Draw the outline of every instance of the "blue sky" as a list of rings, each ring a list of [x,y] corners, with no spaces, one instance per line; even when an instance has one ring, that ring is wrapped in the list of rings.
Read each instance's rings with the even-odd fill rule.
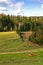
[[[12,15],[16,15],[29,16],[43,16],[43,0],[0,0],[0,13],[8,14]]]

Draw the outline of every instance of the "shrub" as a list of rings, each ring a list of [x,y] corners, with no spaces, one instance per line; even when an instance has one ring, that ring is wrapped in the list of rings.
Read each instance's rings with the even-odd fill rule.
[[[33,33],[29,38],[29,39],[31,42],[35,42],[39,44],[39,45],[43,44],[43,31],[41,29],[37,29],[37,30],[38,31],[34,32]]]

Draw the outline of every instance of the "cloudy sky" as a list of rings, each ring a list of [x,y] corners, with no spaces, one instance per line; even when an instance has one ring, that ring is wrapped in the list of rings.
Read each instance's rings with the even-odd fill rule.
[[[31,16],[43,16],[43,0],[0,0],[0,13],[8,14],[13,15],[18,15]]]

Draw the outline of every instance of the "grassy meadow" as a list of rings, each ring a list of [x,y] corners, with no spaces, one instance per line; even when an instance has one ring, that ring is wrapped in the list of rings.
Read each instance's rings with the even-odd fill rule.
[[[20,36],[15,32],[17,31],[12,31],[14,32],[0,32],[0,65],[43,65],[43,51],[33,52],[29,52],[21,53],[12,53],[13,52],[19,52],[27,50],[31,50],[30,51],[33,49],[33,50],[36,49],[40,48],[40,46],[36,44],[30,43],[32,42],[25,40],[23,43],[22,40],[21,41]],[[29,53],[33,53],[37,55],[35,56],[31,56],[33,57],[28,56]],[[8,54],[8,52],[9,52],[9,53]],[[4,53],[5,53],[5,54],[4,55]],[[10,52],[11,52],[11,53],[10,53]]]
[[[12,52],[25,50],[29,50],[39,48],[39,46],[37,45],[35,45],[30,42],[25,40],[23,43],[22,40],[21,41],[20,36],[15,32],[17,31],[12,31],[14,32],[0,32],[0,52]]]

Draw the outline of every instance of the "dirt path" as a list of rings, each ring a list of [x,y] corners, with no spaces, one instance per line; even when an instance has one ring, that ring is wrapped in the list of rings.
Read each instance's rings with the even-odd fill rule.
[[[43,51],[43,48],[38,48],[40,49],[28,50],[21,51],[11,52],[4,52],[0,53],[1,54],[13,54],[20,53],[31,52],[36,52]]]

